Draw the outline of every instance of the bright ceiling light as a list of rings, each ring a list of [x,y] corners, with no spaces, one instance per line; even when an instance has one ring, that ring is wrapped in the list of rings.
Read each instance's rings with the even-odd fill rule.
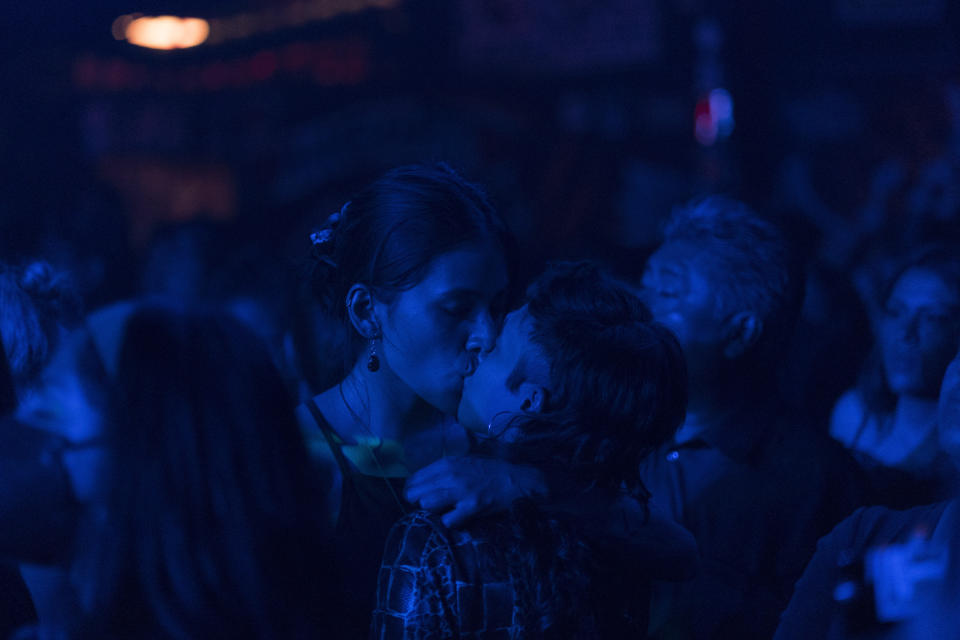
[[[132,44],[143,47],[154,49],[167,50],[188,48],[198,46],[208,39],[210,28],[209,24],[206,20],[198,18],[184,18],[173,16],[145,16],[134,18],[128,22],[121,17],[114,23],[115,28],[125,23],[124,35],[126,40]]]

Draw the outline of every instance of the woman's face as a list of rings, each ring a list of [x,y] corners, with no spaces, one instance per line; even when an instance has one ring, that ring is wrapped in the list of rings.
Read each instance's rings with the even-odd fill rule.
[[[921,397],[936,398],[945,369],[956,351],[960,334],[960,293],[951,288],[935,272],[921,268],[914,268],[905,272],[897,281],[886,303],[879,326],[881,352],[888,387],[895,395],[916,395]]]
[[[491,244],[469,244],[434,258],[422,282],[396,296],[380,316],[381,339],[378,344],[382,364],[426,402],[447,414],[455,414],[461,395],[464,378],[474,371],[481,355],[492,348],[505,310],[508,280],[507,266],[502,252]]]
[[[103,462],[103,453],[100,447],[91,445],[102,437],[104,432],[103,393],[100,383],[81,373],[88,358],[96,358],[92,344],[84,332],[78,331],[64,342],[44,371],[37,392],[26,398],[17,411],[17,418],[32,426],[59,434],[75,446],[64,454],[64,461],[68,470],[76,497],[85,502],[99,495],[98,482]]]

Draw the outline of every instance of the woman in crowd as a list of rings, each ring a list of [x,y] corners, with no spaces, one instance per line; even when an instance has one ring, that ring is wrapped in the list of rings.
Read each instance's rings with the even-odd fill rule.
[[[775,640],[802,640],[817,638],[841,640],[845,638],[923,640],[931,638],[957,638],[959,620],[955,597],[960,587],[960,486],[954,485],[951,499],[900,511],[879,507],[861,509],[845,520],[819,542],[817,551],[796,586],[790,604],[782,616]],[[956,464],[960,464],[960,353],[956,354],[944,377],[939,395],[936,437],[941,448]]]
[[[462,425],[488,438],[482,447],[488,454],[550,470],[563,470],[580,485],[630,491],[644,501],[648,496],[637,474],[640,460],[672,435],[684,418],[686,399],[686,370],[679,343],[666,328],[652,321],[649,312],[629,290],[611,280],[588,262],[556,265],[532,285],[525,305],[509,315],[495,349],[466,381],[457,417]],[[394,528],[386,545],[372,633],[377,640],[452,637],[544,637],[567,638],[644,636],[648,600],[642,597],[650,577],[621,563],[617,579],[612,579],[610,558],[605,563],[558,513],[538,510],[529,500],[518,500],[510,512],[474,520],[466,529],[454,532],[445,528],[437,517],[421,511],[404,518]]]
[[[445,455],[465,454],[469,447],[464,431],[453,421],[465,377],[472,373],[482,352],[492,348],[508,295],[507,232],[482,192],[444,165],[404,167],[391,171],[359,193],[314,236],[314,290],[329,313],[341,319],[352,331],[342,379],[297,409],[314,456],[334,479],[329,501],[336,518],[336,544],[345,565],[345,591],[356,606],[343,613],[342,626],[346,637],[357,637],[368,628],[379,559],[389,527],[410,508],[403,497],[403,480],[413,472]]]
[[[323,562],[322,503],[286,390],[266,348],[240,322],[218,314],[147,305],[121,305],[90,316],[86,329],[74,336],[51,365],[38,398],[20,414],[23,420],[64,435],[70,443],[62,453],[76,497],[84,511],[70,572],[76,595],[76,614],[55,620],[53,630],[77,638],[309,638],[321,636],[319,608],[333,611],[326,594],[336,592],[336,579]]]
[[[901,270],[886,293],[874,323],[876,345],[874,362],[869,363],[860,385],[844,394],[836,404],[831,420],[831,435],[854,453],[872,477],[878,500],[885,504],[904,507],[930,502],[941,497],[944,478],[952,470],[941,455],[936,430],[937,392],[945,369],[960,342],[960,259],[955,250],[929,250],[921,253]]]

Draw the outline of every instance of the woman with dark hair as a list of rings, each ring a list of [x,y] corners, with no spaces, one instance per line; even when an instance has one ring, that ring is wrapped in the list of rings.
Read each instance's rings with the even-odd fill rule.
[[[286,390],[267,350],[243,324],[224,315],[149,305],[123,305],[95,314],[50,367],[38,412],[22,418],[65,435],[71,443],[63,454],[77,498],[86,509],[70,571],[80,604],[77,619],[62,622],[70,637],[85,638],[317,638],[322,627],[317,608],[329,609],[324,594],[334,592],[336,579],[323,562],[323,505]]]
[[[920,640],[958,637],[960,610],[957,606],[957,594],[960,590],[960,484],[950,487],[948,499],[903,510],[878,506],[858,509],[819,541],[816,552],[795,587],[791,601],[781,617],[775,640],[840,639],[850,638]],[[936,434],[941,449],[956,465],[960,465],[960,356],[959,352],[946,369],[939,391]]]
[[[411,509],[403,496],[403,480],[416,470],[444,456],[467,453],[469,445],[465,432],[453,421],[465,377],[472,373],[482,353],[492,348],[507,301],[509,235],[483,193],[444,164],[403,167],[392,170],[360,192],[311,237],[314,247],[312,280],[315,294],[328,313],[340,319],[351,331],[340,382],[310,399],[297,410],[314,457],[334,478],[329,501],[336,519],[336,540],[345,575],[344,591],[355,605],[339,621],[346,637],[356,637],[367,629],[382,546],[392,524]]]
[[[906,507],[942,499],[943,473],[947,471],[936,436],[937,393],[944,372],[960,341],[960,256],[953,249],[927,249],[908,261],[893,280],[885,294],[873,322],[877,346],[858,387],[842,395],[833,410],[830,431],[833,437],[853,452],[873,478],[878,500],[887,505]]]
[[[490,455],[568,475],[576,486],[627,492],[645,503],[649,496],[638,477],[639,461],[672,435],[684,419],[686,403],[686,370],[681,347],[671,332],[651,319],[650,313],[629,289],[613,281],[588,262],[556,265],[531,286],[525,306],[509,314],[496,347],[466,382],[457,417],[461,424],[487,438],[481,447]],[[651,577],[621,556],[604,559],[559,512],[538,509],[528,500],[518,500],[510,512],[473,521],[464,531],[449,531],[436,517],[421,511],[406,517],[394,527],[385,549],[372,634],[377,640],[452,637],[492,638],[496,637],[605,638],[645,636],[648,601],[643,595]]]

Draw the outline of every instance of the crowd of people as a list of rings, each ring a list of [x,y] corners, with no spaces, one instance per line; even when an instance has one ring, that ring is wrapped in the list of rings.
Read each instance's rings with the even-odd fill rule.
[[[616,273],[598,259],[554,262],[533,278],[521,278],[522,247],[480,187],[441,163],[398,167],[368,185],[302,239],[307,268],[276,297],[234,292],[176,295],[159,286],[98,309],[86,309],[68,274],[40,260],[0,272],[0,397],[5,418],[0,426],[0,582],[8,596],[0,609],[0,633],[13,638],[260,638],[493,639],[960,638],[957,610],[960,539],[960,246],[931,237],[904,259],[876,300],[848,300],[867,309],[859,337],[874,343],[873,351],[851,364],[849,352],[826,353],[799,328],[810,271],[779,222],[727,197],[708,197],[676,208],[655,251]],[[815,385],[837,367],[862,372],[825,412],[796,400],[817,395],[790,385]],[[810,374],[800,376],[792,359],[804,349],[821,356]]]

